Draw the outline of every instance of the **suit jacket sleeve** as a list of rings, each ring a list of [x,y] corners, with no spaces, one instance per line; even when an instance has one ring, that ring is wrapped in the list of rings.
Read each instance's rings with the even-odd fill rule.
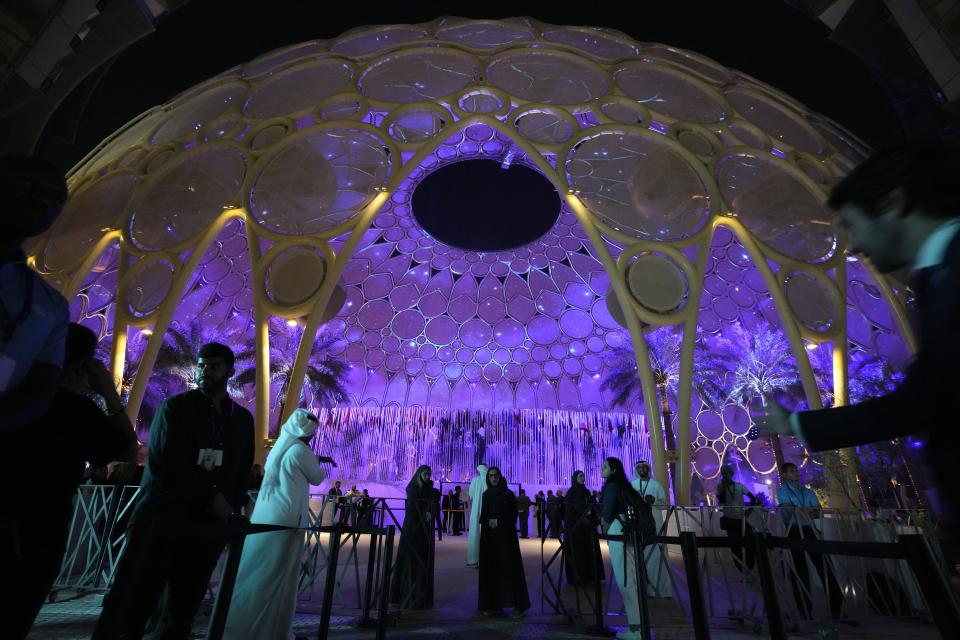
[[[940,426],[946,427],[950,422],[948,401],[956,392],[950,383],[956,380],[954,364],[960,356],[960,331],[950,331],[940,334],[936,343],[922,349],[910,367],[902,384],[894,391],[884,396],[868,400],[855,405],[799,413],[800,432],[811,450],[820,451],[859,445],[933,430]]]

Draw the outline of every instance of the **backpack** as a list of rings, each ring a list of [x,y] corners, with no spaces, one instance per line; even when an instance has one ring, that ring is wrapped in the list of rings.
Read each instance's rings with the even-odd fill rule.
[[[653,539],[657,534],[657,527],[652,511],[652,506],[646,501],[644,497],[635,491],[621,491],[627,509],[625,518],[621,520],[623,524],[624,536],[636,532],[642,544],[651,544]]]

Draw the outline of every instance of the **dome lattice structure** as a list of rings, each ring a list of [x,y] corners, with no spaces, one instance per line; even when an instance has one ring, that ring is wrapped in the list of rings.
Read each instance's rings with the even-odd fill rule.
[[[99,331],[119,378],[128,359],[137,359],[127,408],[136,415],[167,331],[198,318],[214,335],[239,336],[253,347],[257,383],[251,400],[261,437],[279,407],[271,400],[270,347],[291,340],[292,371],[282,412],[295,408],[318,327],[342,337],[333,353],[351,364],[349,404],[361,407],[419,406],[482,410],[551,409],[593,412],[610,410],[611,394],[601,389],[612,347],[631,345],[638,363],[643,396],[628,409],[644,412],[657,473],[663,478],[668,458],[701,478],[713,477],[728,451],[737,451],[759,474],[772,471],[770,447],[746,437],[751,422],[744,406],[708,407],[693,386],[697,345],[736,326],[750,333],[762,324],[776,326],[788,342],[807,406],[820,407],[826,379],[836,400],[845,401],[850,354],[904,362],[912,342],[903,311],[903,293],[844,251],[844,241],[823,203],[829,187],[865,157],[867,148],[848,131],[767,84],[687,50],[639,41],[608,29],[547,25],[528,18],[492,21],[445,18],[426,24],[369,27],[276,50],[206,81],[128,122],[77,165],[69,176],[70,200],[58,224],[30,248],[32,264],[71,299],[73,317]],[[485,252],[446,246],[417,223],[411,205],[418,183],[442,166],[477,158],[530,167],[551,183],[561,198],[556,222],[541,238],[518,248]],[[660,399],[648,352],[649,335],[670,326],[683,330],[671,438],[664,438]],[[691,474],[679,473],[678,492],[689,497]],[[272,317],[300,324],[293,338]],[[829,371],[817,371],[816,351],[824,351]]]

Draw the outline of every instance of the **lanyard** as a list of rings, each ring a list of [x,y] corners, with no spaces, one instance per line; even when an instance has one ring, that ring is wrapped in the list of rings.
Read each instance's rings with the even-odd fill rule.
[[[16,329],[27,317],[31,313],[33,300],[34,288],[30,271],[26,266],[21,266],[24,281],[23,304],[19,311],[15,317],[11,317],[1,297],[0,299],[0,344],[6,344],[11,340]]]

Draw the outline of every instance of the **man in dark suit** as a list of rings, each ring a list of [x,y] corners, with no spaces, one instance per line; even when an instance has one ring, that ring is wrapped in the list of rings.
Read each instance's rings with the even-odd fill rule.
[[[226,383],[234,374],[234,353],[225,345],[209,342],[198,350],[196,376],[197,388],[165,399],[155,413],[150,433],[149,457],[138,501],[127,530],[127,547],[120,560],[113,584],[106,599],[92,640],[123,640],[143,637],[146,624],[160,601],[160,615],[155,637],[164,640],[184,640],[190,636],[191,623],[202,602],[210,578],[227,539],[210,534],[220,525],[238,519],[254,454],[254,423],[252,415],[228,396]]]
[[[954,545],[958,539],[957,516],[960,511],[960,482],[956,482],[956,453],[960,445],[954,407],[960,374],[960,232],[960,152],[937,144],[909,144],[879,151],[836,185],[827,203],[838,212],[841,225],[847,232],[851,252],[861,252],[880,272],[887,273],[909,267],[912,287],[918,299],[918,349],[901,386],[891,393],[856,405],[793,414],[770,402],[767,416],[757,420],[761,435],[795,435],[815,451],[831,450],[923,432],[929,435],[925,454],[938,487],[940,512]]]

